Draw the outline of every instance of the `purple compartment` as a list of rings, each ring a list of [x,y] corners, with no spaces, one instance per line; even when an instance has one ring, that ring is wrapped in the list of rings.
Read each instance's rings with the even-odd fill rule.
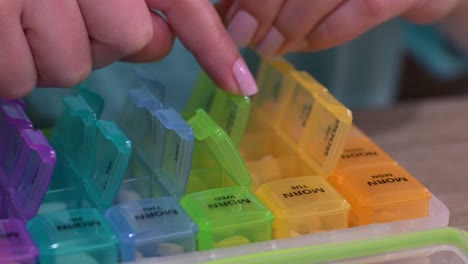
[[[18,219],[2,219],[0,222],[0,264],[9,263],[36,263],[38,255],[38,251],[27,230],[26,226],[24,222]]]
[[[56,162],[56,156],[55,152],[41,131],[29,129],[25,129],[20,132],[21,136],[18,145],[19,153],[15,170],[8,176],[9,180],[9,186],[8,188],[10,197],[7,201],[9,211],[8,216],[21,219],[27,221],[35,216],[44,198],[49,186]]]
[[[19,130],[27,128],[32,129],[33,125],[25,113],[21,105],[12,103],[0,103],[0,162],[3,162],[8,157],[6,153],[16,146],[15,145],[19,136]]]

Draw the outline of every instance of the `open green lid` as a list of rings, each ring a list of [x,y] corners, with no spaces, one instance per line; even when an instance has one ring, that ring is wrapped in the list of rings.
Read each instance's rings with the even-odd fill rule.
[[[251,106],[249,97],[231,94],[216,86],[214,83],[205,72],[201,72],[189,101],[182,114],[183,117],[187,120],[193,116],[198,108],[205,110],[208,114],[231,138],[234,143],[239,146],[246,129],[250,113]]]
[[[188,122],[193,129],[195,140],[195,146],[187,193],[215,188],[233,186],[243,186],[250,187],[253,182],[244,162],[239,153],[235,144],[222,128],[202,109],[198,109],[193,117]]]

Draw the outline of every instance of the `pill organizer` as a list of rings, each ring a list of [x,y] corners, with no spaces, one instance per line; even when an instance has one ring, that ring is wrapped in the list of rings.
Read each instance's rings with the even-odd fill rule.
[[[135,163],[140,163],[140,173],[134,171],[133,175],[147,175],[145,177],[133,176],[122,185],[118,202],[123,202],[108,210],[106,215],[117,231],[122,242],[122,257],[124,261],[133,260],[139,256],[151,257],[192,251],[198,248],[208,248],[247,243],[271,239],[271,216],[269,212],[250,191],[251,180],[247,170],[236,149],[235,143],[231,139],[203,109],[215,109],[210,103],[198,103],[199,108],[195,109],[192,117],[188,118],[190,109],[184,109],[187,122],[173,109],[164,107],[164,103],[157,98],[161,93],[142,86],[130,90],[125,112],[119,123],[133,141],[135,150]],[[224,123],[235,134],[246,125],[240,121],[244,112],[243,101],[233,103],[226,94],[214,96],[213,105],[222,100],[233,104],[230,119],[235,121]],[[147,186],[158,186],[162,191],[152,192],[134,187],[135,181],[147,181]],[[143,125],[135,126],[135,120],[144,120]],[[157,232],[147,232],[156,226],[161,227]],[[240,212],[237,203],[246,204]],[[146,174],[141,172],[146,167]],[[230,227],[226,233],[226,226]]]
[[[49,188],[40,189],[43,199],[33,199],[37,209],[41,205],[37,216],[28,222],[28,230],[39,252],[39,261],[46,263],[108,263],[136,261],[140,259],[157,262],[166,261],[193,262],[216,260],[280,248],[290,248],[332,241],[358,240],[380,235],[396,234],[445,226],[448,222],[449,211],[442,203],[353,125],[351,113],[308,74],[297,71],[283,59],[263,61],[257,80],[260,88],[259,94],[252,98],[231,95],[218,89],[206,75],[202,72],[187,106],[178,112],[171,107],[172,103],[166,96],[166,87],[157,81],[135,72],[141,83],[130,87],[126,104],[116,120],[98,120],[106,104],[86,82],[80,85],[73,96],[64,98],[65,110],[53,129],[49,139],[57,154],[57,163]],[[367,179],[345,176],[357,169],[373,171]],[[8,219],[14,210],[4,210],[10,207],[0,207]],[[375,186],[383,186],[379,193],[368,191]],[[0,199],[4,205],[6,196],[2,186]],[[367,184],[369,189],[353,187]],[[20,109],[25,106],[20,102],[15,102]],[[396,167],[398,172],[387,170]]]
[[[351,125],[351,117],[349,111],[331,96],[324,87],[320,86],[313,78],[304,73],[296,72],[293,67],[281,60],[264,63],[261,68],[259,78],[260,91],[253,103],[251,120],[255,121],[250,123],[240,145],[240,151],[252,175],[252,189],[267,207],[271,209],[277,223],[273,225],[274,238],[299,236],[298,238],[319,236],[324,231],[341,229],[337,231],[324,232],[336,234],[353,228],[342,229],[358,225],[366,225],[364,230],[373,230],[368,223],[355,223],[355,217],[348,218],[351,205],[331,184],[337,163],[345,167],[343,150],[350,150],[347,139],[361,132]],[[417,212],[417,216],[398,216],[381,220],[375,227],[382,234],[393,233],[444,226],[448,225],[448,210],[437,198],[432,196],[423,186],[419,186],[426,195],[421,202],[422,210]],[[201,252],[186,255],[191,262],[195,262],[196,256],[209,256],[214,259],[226,252],[233,255],[239,254],[247,249],[265,251],[262,242],[243,246],[212,250],[205,254]],[[184,257],[180,256],[166,257],[163,260],[184,262]],[[390,191],[396,193],[404,189],[397,186]],[[275,76],[291,75],[289,80]],[[316,200],[307,200],[307,196],[314,196]],[[339,214],[329,218],[330,212]],[[264,82],[269,83],[262,86],[262,73]],[[316,213],[324,210],[323,216]],[[274,242],[270,244],[272,248],[276,247]],[[392,165],[398,166],[391,158]],[[313,213],[307,215],[307,209]]]

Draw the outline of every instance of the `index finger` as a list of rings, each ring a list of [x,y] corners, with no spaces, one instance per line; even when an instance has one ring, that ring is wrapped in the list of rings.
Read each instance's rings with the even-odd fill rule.
[[[255,81],[246,64],[239,53],[236,46],[224,27],[214,7],[209,0],[173,0],[169,1],[165,0],[146,0],[149,7],[163,12],[175,33],[182,42],[193,54],[201,66],[219,87],[232,93],[238,94],[251,95],[257,92],[257,87]]]

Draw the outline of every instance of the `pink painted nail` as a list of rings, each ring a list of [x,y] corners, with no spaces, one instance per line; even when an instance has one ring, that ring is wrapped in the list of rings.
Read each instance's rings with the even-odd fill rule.
[[[255,18],[248,13],[240,9],[236,14],[229,25],[227,30],[233,40],[237,46],[241,47],[245,47],[249,45],[258,27],[258,23]]]
[[[282,34],[274,27],[267,33],[267,34],[263,40],[259,43],[256,48],[259,53],[263,56],[267,56],[267,57],[276,55],[277,52],[281,47],[284,41],[284,38]]]
[[[258,90],[255,80],[250,72],[250,71],[242,58],[239,58],[235,63],[233,67],[233,73],[237,83],[239,91],[248,96],[255,94]]]

